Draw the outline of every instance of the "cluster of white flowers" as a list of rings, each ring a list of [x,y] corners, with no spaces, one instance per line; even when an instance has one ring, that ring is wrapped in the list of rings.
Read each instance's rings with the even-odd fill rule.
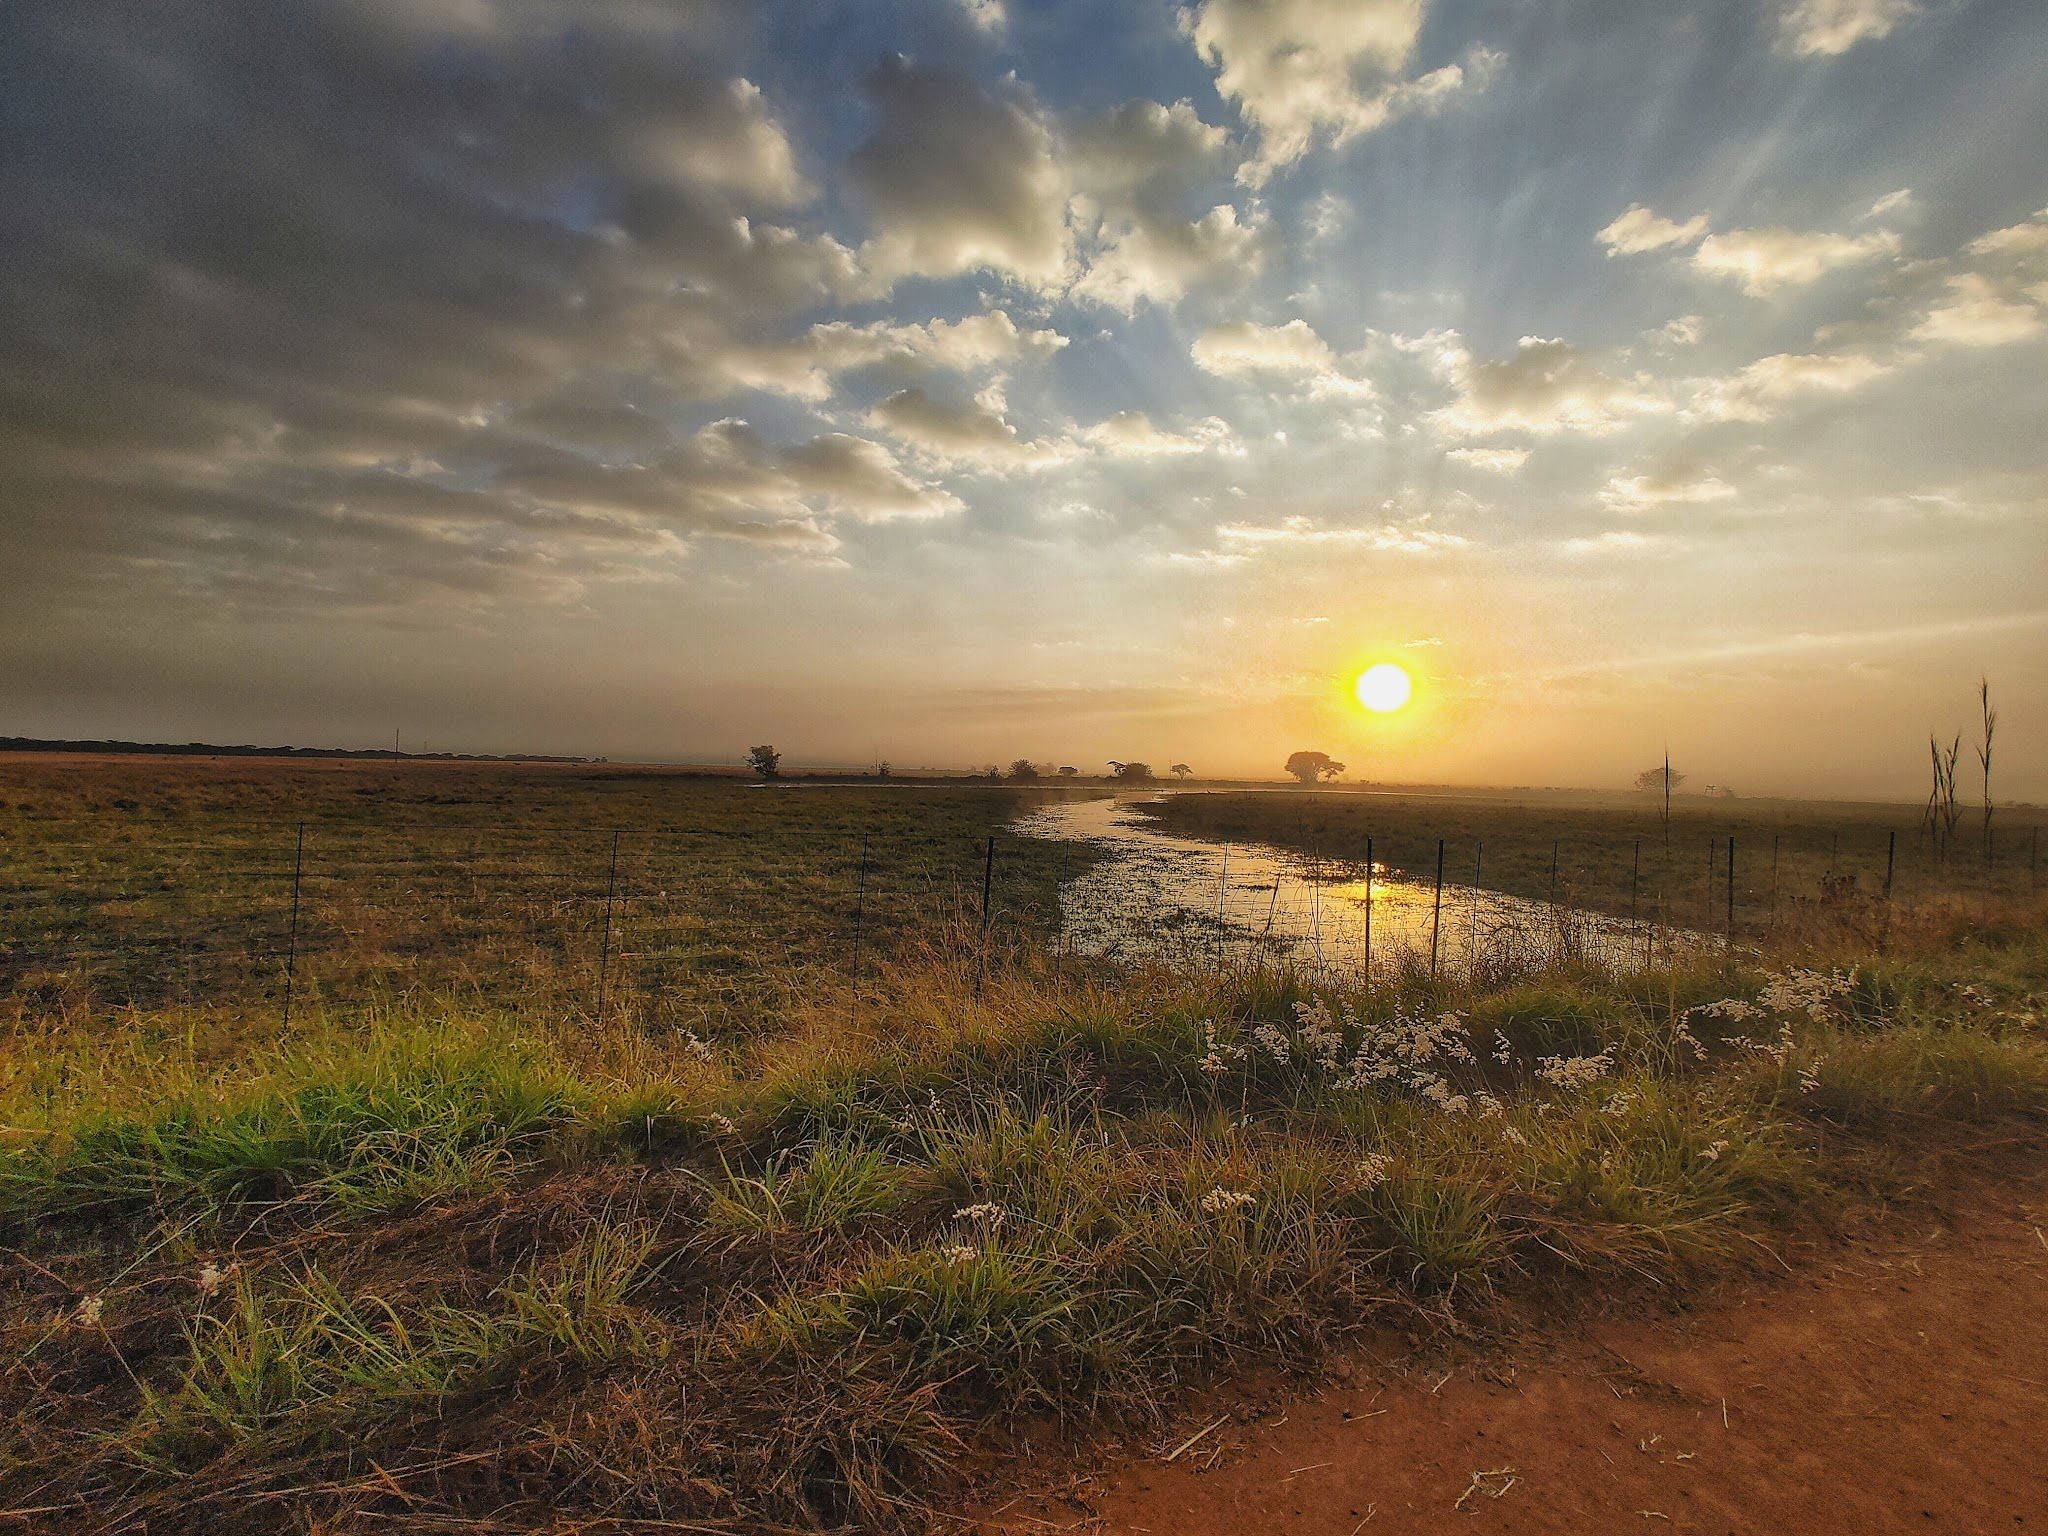
[[[1816,1061],[1801,1067],[1799,1074],[1799,1085],[1801,1093],[1808,1094],[1816,1092],[1820,1086],[1819,1069],[1820,1062]]]
[[[196,1285],[202,1299],[210,1299],[220,1291],[226,1280],[239,1266],[232,1262],[224,1269],[216,1261],[208,1260],[202,1264],[196,1277]]]
[[[707,1116],[707,1124],[715,1133],[725,1136],[737,1135],[738,1127],[734,1122],[723,1114],[713,1112]]]
[[[1607,1076],[1613,1068],[1612,1046],[1595,1055],[1578,1057],[1555,1056],[1540,1058],[1536,1076],[1554,1086],[1568,1089],[1585,1087]]]
[[[1384,1182],[1390,1169],[1390,1160],[1384,1153],[1372,1152],[1362,1157],[1357,1164],[1356,1172],[1362,1187],[1373,1188]]]
[[[1692,1032],[1689,1026],[1689,1018],[1693,1011],[1689,1009],[1679,1015],[1674,1024],[1673,1033],[1674,1045],[1689,1050],[1696,1060],[1703,1062],[1707,1060],[1707,1051],[1705,1046]]]
[[[1632,1092],[1623,1089],[1612,1094],[1600,1105],[1601,1112],[1608,1116],[1619,1117],[1627,1113],[1638,1097]]]
[[[90,1294],[80,1300],[70,1315],[70,1321],[73,1326],[84,1329],[95,1329],[101,1327],[104,1311],[104,1300],[99,1294]]]
[[[1494,1060],[1503,1065],[1511,1065],[1513,1060],[1513,1051],[1511,1043],[1502,1031],[1496,1028],[1492,1053]]]
[[[1729,1147],[1730,1143],[1724,1139],[1717,1139],[1700,1153],[1702,1161],[1717,1162],[1721,1156]]]
[[[973,1246],[963,1243],[956,1243],[942,1249],[941,1254],[948,1262],[958,1264],[970,1262],[979,1257],[979,1251]]]
[[[1201,1197],[1199,1204],[1205,1213],[1213,1216],[1236,1212],[1251,1206],[1255,1203],[1255,1197],[1250,1193],[1217,1186]]]
[[[1205,1050],[1205,1054],[1199,1065],[1200,1070],[1212,1078],[1219,1077],[1228,1071],[1231,1063],[1241,1060],[1246,1053],[1242,1045],[1219,1043],[1214,1020],[1207,1020],[1202,1025]]]
[[[1854,967],[1846,971],[1822,972],[1794,967],[1769,978],[1759,993],[1759,1004],[1777,1015],[1802,1014],[1816,1024],[1826,1024],[1836,1012],[1838,1002],[1853,990],[1858,973]]]
[[[1276,1065],[1288,1065],[1291,1060],[1291,1049],[1286,1034],[1274,1024],[1262,1023],[1253,1029],[1253,1038]]]
[[[956,1221],[985,1227],[992,1230],[1002,1226],[1008,1215],[1001,1205],[994,1202],[984,1202],[959,1209],[953,1214]]]
[[[1519,1148],[1528,1146],[1528,1138],[1520,1129],[1511,1123],[1503,1125],[1501,1129],[1501,1138],[1504,1144]]]
[[[693,1032],[685,1031],[682,1036],[681,1043],[685,1052],[708,1064],[713,1063],[716,1057],[711,1046]]]

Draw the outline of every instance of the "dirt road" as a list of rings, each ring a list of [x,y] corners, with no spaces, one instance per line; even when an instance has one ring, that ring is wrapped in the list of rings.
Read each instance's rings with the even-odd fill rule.
[[[989,1527],[1009,1534],[1060,1529],[1159,1536],[1403,1536],[1407,1533],[1781,1533],[1822,1536],[1908,1531],[1935,1533],[2048,1532],[2048,1154],[2012,1148],[2014,1162],[1942,1196],[1938,1214],[1898,1214],[1796,1266],[1792,1277],[1729,1286],[1680,1318],[1598,1325],[1541,1353],[1470,1358],[1446,1374],[1355,1363],[1348,1379],[1246,1426],[1227,1420],[1168,1463],[1159,1454],[1077,1480],[1060,1496],[1011,1505]],[[1199,1418],[1166,1448],[1203,1428]]]

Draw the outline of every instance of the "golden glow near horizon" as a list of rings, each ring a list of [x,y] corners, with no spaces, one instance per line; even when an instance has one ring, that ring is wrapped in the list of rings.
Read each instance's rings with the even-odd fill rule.
[[[1369,667],[1356,679],[1355,690],[1359,702],[1369,711],[1379,714],[1386,714],[1401,710],[1409,701],[1412,694],[1412,682],[1407,672],[1399,665],[1389,662],[1380,662]]]

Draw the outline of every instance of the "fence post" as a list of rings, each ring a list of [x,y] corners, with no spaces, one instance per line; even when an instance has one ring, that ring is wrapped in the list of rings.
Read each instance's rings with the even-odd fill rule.
[[[611,846],[601,948],[600,979],[597,994],[595,1016],[601,1023],[604,1010],[608,973],[610,942],[616,884],[618,854],[621,832],[615,828]]]
[[[1630,896],[1630,921],[1633,926],[1638,921],[1638,909],[1641,841],[1637,839],[1633,843]]]
[[[1438,973],[1439,951],[1439,935],[1445,860],[1445,841],[1439,838],[1437,851],[1435,892],[1432,921],[1431,944],[1431,975],[1434,980]]]
[[[305,835],[305,824],[302,820],[297,826],[297,830],[287,957],[286,984],[283,1002],[281,1027],[288,1027],[294,991],[296,951],[298,938]]]
[[[1888,831],[1887,860],[1883,888],[1883,898],[1888,904],[1892,898],[1896,858],[1896,829]]]
[[[1483,839],[1475,842],[1474,878],[1469,900],[1470,930],[1468,945],[1468,974],[1475,972],[1478,954],[1479,904],[1483,866]]]
[[[2030,892],[2038,892],[2038,859],[2039,827],[2032,829],[2029,862],[2029,884]]]
[[[987,839],[981,900],[979,949],[974,994],[977,1003],[983,995],[992,913],[992,884],[995,837],[992,833]]]
[[[1554,909],[1556,902],[1556,893],[1559,864],[1559,842],[1554,839],[1552,859],[1550,865],[1548,902]]]
[[[1374,872],[1374,840],[1369,834],[1366,841],[1366,878],[1364,932],[1364,977],[1366,984],[1370,986],[1372,955],[1372,887]]]
[[[849,1008],[849,1026],[857,1021],[860,975],[861,943],[864,920],[865,888],[868,868],[870,833],[864,831],[857,879],[856,910],[852,944],[851,993]]]

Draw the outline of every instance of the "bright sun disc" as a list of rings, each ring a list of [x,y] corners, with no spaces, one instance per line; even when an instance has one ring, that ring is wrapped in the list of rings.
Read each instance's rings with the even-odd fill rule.
[[[1412,690],[1411,680],[1405,670],[1396,664],[1383,662],[1367,668],[1356,680],[1356,693],[1361,705],[1376,713],[1388,713],[1398,710],[1409,701]]]

